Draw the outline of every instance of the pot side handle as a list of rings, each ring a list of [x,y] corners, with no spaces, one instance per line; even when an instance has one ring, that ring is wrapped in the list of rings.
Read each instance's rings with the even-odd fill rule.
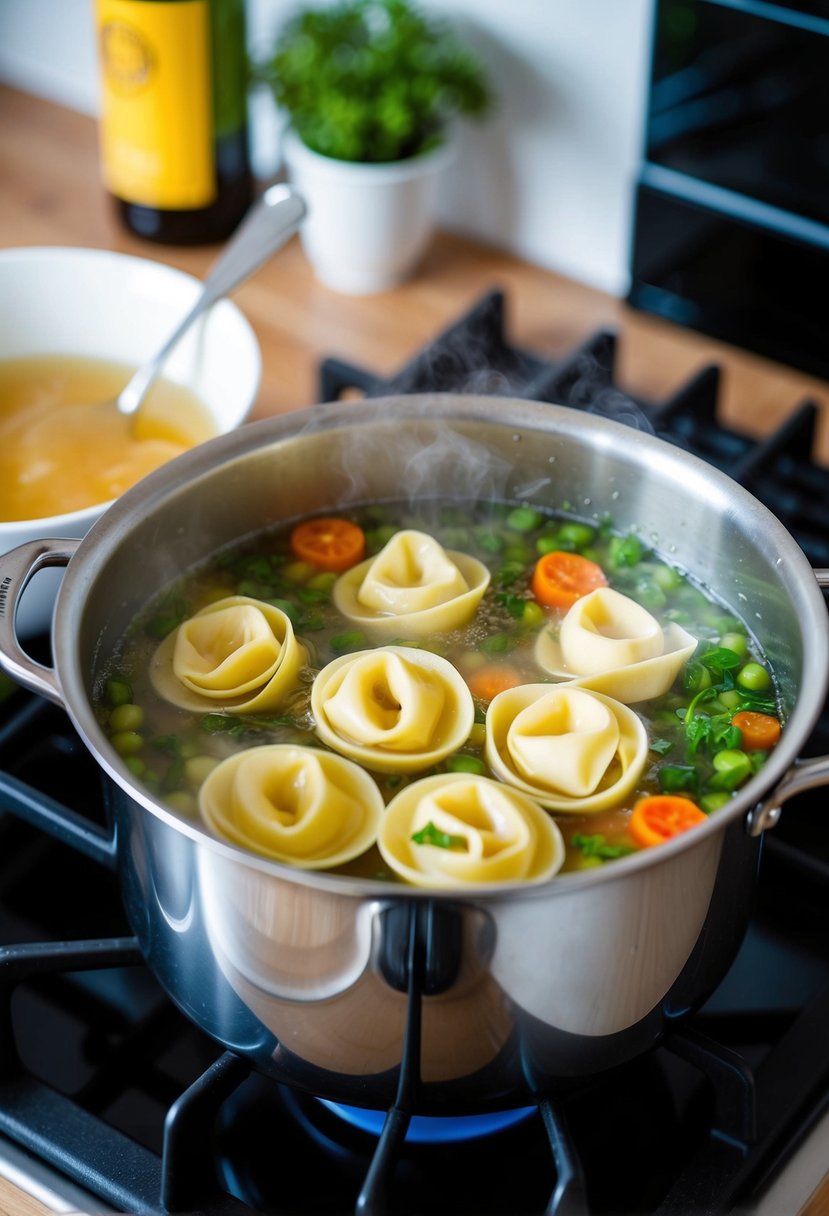
[[[746,829],[750,836],[759,836],[763,832],[774,827],[779,820],[783,805],[792,797],[807,790],[829,784],[829,755],[803,760],[797,760],[770,794],[753,808],[746,817]],[[829,569],[815,569],[814,573],[820,588],[829,589]]]
[[[18,604],[25,588],[33,576],[41,569],[67,566],[80,543],[80,539],[52,539],[44,538],[25,543],[0,556],[0,668],[15,682],[34,692],[46,697],[64,708],[63,696],[55,671],[37,662],[22,648],[15,629],[15,619]]]

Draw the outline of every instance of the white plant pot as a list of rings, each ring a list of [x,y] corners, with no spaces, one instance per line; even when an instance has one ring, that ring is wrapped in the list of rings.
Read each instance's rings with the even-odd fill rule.
[[[309,149],[292,130],[286,133],[283,152],[289,179],[308,204],[308,213],[300,230],[301,243],[319,281],[338,292],[363,295],[389,289],[408,277],[425,251],[434,228],[439,172],[452,160],[453,152],[447,143],[426,154],[403,161],[376,164],[348,162],[325,157]]]

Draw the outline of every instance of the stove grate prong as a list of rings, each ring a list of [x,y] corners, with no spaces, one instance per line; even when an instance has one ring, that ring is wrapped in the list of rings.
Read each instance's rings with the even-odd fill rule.
[[[589,1216],[585,1181],[582,1166],[563,1112],[550,1098],[539,1100],[538,1107],[555,1163],[557,1175],[557,1183],[543,1216]]]

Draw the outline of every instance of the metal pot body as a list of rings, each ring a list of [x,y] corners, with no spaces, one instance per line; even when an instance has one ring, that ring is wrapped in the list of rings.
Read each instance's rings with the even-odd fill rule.
[[[62,702],[111,781],[107,783],[126,910],[150,965],[173,1000],[202,1028],[277,1079],[331,1099],[371,1107],[388,1107],[404,1084],[422,1114],[466,1112],[520,1104],[530,1096],[625,1061],[657,1041],[666,1023],[697,1007],[719,982],[736,954],[750,915],[760,840],[746,828],[761,798],[793,784],[796,757],[824,703],[827,666],[826,611],[813,573],[795,542],[764,507],[724,475],[649,435],[563,408],[504,399],[436,396],[327,407],[244,428],[181,457],[125,495],[81,542],[66,571],[53,626],[54,670],[40,675],[41,690]],[[631,528],[743,616],[775,669],[788,719],[784,737],[760,774],[702,827],[660,848],[540,885],[444,894],[291,870],[229,846],[168,812],[141,789],[98,727],[90,700],[94,672],[148,596],[216,549],[289,517],[400,495],[486,497],[536,502],[590,519],[610,513],[622,532]],[[6,627],[0,631],[3,665],[33,685],[38,679],[11,645]],[[0,583],[20,578],[20,567],[0,558]],[[808,783],[827,779],[821,760]]]

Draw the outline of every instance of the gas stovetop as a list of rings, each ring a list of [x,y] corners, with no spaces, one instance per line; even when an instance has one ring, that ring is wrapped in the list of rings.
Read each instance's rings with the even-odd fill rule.
[[[318,1101],[251,1074],[248,1063],[214,1043],[178,1012],[145,966],[124,916],[105,828],[100,771],[61,710],[29,693],[11,689],[0,709],[0,834],[0,1142],[84,1189],[100,1204],[120,1211],[291,1214],[519,1213],[708,1216],[750,1209],[829,1107],[829,833],[820,792],[798,795],[764,844],[755,914],[743,947],[723,984],[704,1008],[671,1031],[651,1054],[543,1100],[501,1131],[453,1121],[415,1124],[416,1135],[400,1147],[378,1114],[368,1131]],[[447,389],[558,401],[646,428],[714,463],[751,489],[789,527],[815,566],[829,566],[829,471],[810,461],[816,407],[795,403],[787,423],[763,443],[726,429],[717,418],[718,368],[707,368],[666,402],[635,401],[614,383],[615,335],[596,333],[568,358],[553,365],[509,346],[503,335],[503,297],[495,291],[389,381],[331,359],[320,367],[320,397],[329,401],[355,388],[372,396]],[[811,754],[829,751],[829,716],[825,712],[806,749]],[[48,640],[35,645],[48,658]]]

